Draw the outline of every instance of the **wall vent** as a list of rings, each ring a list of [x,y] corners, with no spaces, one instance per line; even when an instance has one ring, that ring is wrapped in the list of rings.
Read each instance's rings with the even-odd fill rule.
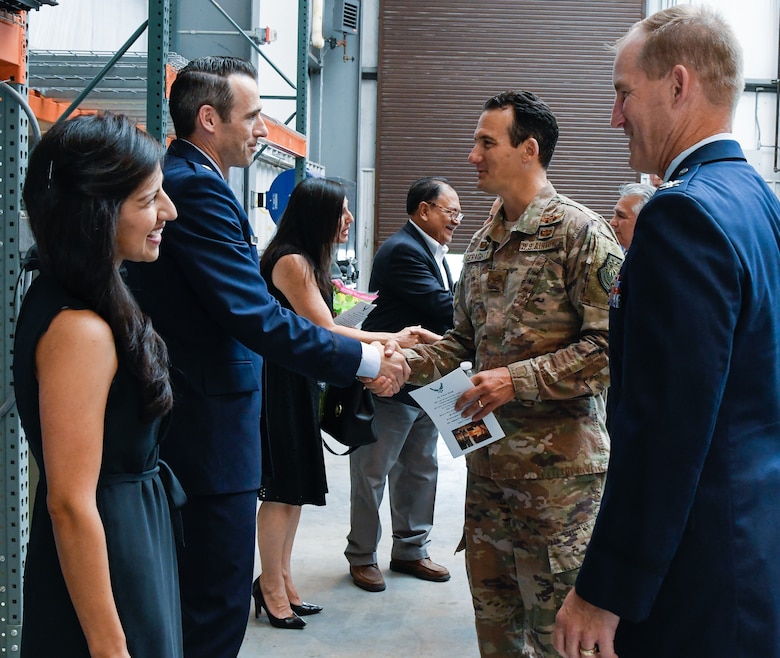
[[[359,22],[359,2],[356,0],[336,0],[334,10],[334,30],[341,32],[353,34],[357,34]]]

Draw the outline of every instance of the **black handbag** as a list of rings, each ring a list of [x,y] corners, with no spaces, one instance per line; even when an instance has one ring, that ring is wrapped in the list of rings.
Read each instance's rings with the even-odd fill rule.
[[[323,431],[348,448],[346,452],[338,453],[331,449],[323,438],[323,444],[333,454],[347,455],[359,447],[375,443],[378,439],[375,422],[375,406],[372,394],[358,379],[346,387],[327,385],[321,399],[321,409],[320,426]]]

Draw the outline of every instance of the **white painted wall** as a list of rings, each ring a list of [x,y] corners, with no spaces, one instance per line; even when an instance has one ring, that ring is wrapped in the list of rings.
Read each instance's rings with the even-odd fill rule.
[[[39,10],[28,12],[29,34],[29,48],[35,50],[71,50],[101,52],[116,52],[148,17],[148,0],[124,0],[108,3],[104,0],[67,0],[56,6],[43,5]],[[137,40],[130,52],[146,52],[148,47],[145,33]]]
[[[718,10],[728,21],[734,30],[744,49],[745,61],[745,77],[749,79],[773,79],[777,77],[778,21],[780,10],[780,0],[647,0],[647,15],[671,6],[688,5],[710,6]]]
[[[298,0],[261,0],[259,4],[259,26],[275,29],[277,33],[277,41],[262,46],[263,52],[285,75],[291,82],[296,83],[297,46],[298,34]],[[277,95],[294,95],[295,91],[260,57],[258,63],[259,83],[262,96]],[[286,120],[295,110],[295,101],[263,99],[264,112],[282,121]],[[292,127],[296,126],[293,120]]]
[[[778,26],[780,19],[780,0],[663,0],[648,0],[647,7],[648,15],[666,7],[684,4],[712,6],[720,12],[732,26],[743,48],[746,80],[758,80],[769,81],[778,78]],[[774,169],[776,94],[767,92],[745,92],[739,104],[735,116],[733,130],[735,138],[739,141],[749,161],[780,197],[780,175]]]

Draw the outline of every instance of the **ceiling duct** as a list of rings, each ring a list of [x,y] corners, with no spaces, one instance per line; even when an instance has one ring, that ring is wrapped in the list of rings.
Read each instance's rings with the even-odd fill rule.
[[[28,11],[34,9],[39,9],[43,5],[57,6],[58,2],[57,0],[0,0],[0,10],[3,9],[12,12]]]

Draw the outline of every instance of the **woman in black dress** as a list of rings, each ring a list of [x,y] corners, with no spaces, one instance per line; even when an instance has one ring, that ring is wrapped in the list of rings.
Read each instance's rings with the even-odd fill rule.
[[[262,573],[254,583],[255,615],[264,607],[273,626],[281,628],[303,628],[305,623],[301,616],[318,613],[322,607],[303,602],[293,582],[291,570],[291,554],[303,504],[324,505],[327,488],[318,414],[320,388],[317,382],[283,368],[267,357],[264,361],[261,433],[263,444],[263,485],[259,493],[262,503],[258,512],[258,543]],[[308,178],[294,188],[276,233],[262,255],[260,268],[270,290],[283,306],[327,329],[366,342],[395,340],[402,348],[433,341],[440,337],[419,327],[408,328],[398,333],[372,332],[336,325],[333,317],[331,267],[334,245],[346,243],[354,218],[349,210],[345,187],[338,182],[323,178]]]
[[[179,658],[183,652],[171,507],[181,503],[181,490],[165,465],[157,462],[160,423],[172,406],[165,345],[140,311],[119,272],[123,260],[150,261],[157,259],[163,226],[177,215],[162,187],[162,146],[123,116],[81,116],[53,126],[31,154],[23,195],[37,247],[40,272],[25,296],[16,330],[14,358],[15,389],[21,420],[40,473],[33,512],[25,571],[21,655],[30,658],[44,657]]]

